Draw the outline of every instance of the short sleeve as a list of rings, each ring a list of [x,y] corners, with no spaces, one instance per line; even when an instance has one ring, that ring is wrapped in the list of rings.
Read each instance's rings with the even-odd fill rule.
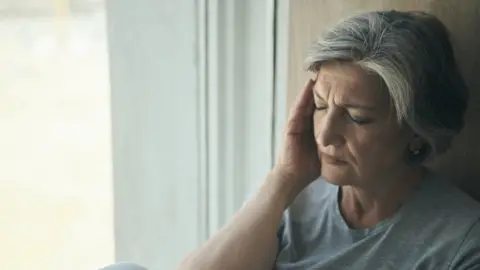
[[[479,220],[477,220],[466,235],[456,255],[453,259],[450,265],[449,269],[454,270],[480,270],[480,224]]]

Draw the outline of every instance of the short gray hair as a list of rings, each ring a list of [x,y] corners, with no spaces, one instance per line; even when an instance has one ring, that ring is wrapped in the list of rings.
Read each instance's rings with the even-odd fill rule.
[[[398,123],[402,125],[408,125],[415,133],[426,141],[425,158],[435,156],[444,152],[448,149],[454,136],[461,131],[464,125],[464,116],[468,101],[468,90],[456,64],[453,51],[446,28],[442,22],[433,15],[423,12],[378,11],[359,14],[345,19],[328,31],[313,44],[306,60],[308,71],[319,72],[321,64],[330,61],[350,61],[381,77],[388,89],[389,95],[397,116]]]

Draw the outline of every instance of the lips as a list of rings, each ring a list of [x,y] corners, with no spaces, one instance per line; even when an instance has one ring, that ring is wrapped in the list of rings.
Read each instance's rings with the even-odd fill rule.
[[[321,153],[322,162],[323,161],[327,163],[327,164],[338,165],[346,165],[347,163],[346,161],[334,156],[323,153]]]

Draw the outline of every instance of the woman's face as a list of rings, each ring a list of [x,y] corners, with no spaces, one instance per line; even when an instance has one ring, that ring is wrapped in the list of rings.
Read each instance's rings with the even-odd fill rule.
[[[324,64],[318,74],[314,89],[314,97],[316,108],[314,115],[314,131],[322,167],[322,177],[331,183],[339,185],[366,186],[377,185],[378,181],[382,181],[402,172],[408,168],[405,162],[405,155],[410,141],[413,137],[412,133],[401,128],[397,123],[394,111],[390,105],[388,94],[384,85],[378,76],[370,75],[360,67],[352,63],[331,62]]]

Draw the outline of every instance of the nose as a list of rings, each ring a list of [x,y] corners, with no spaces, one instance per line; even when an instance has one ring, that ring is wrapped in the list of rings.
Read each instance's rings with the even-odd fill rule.
[[[317,144],[324,147],[333,146],[337,147],[343,144],[344,139],[341,133],[340,119],[335,119],[335,115],[331,112],[329,112],[315,120],[314,124],[316,128],[316,132],[315,136]]]

